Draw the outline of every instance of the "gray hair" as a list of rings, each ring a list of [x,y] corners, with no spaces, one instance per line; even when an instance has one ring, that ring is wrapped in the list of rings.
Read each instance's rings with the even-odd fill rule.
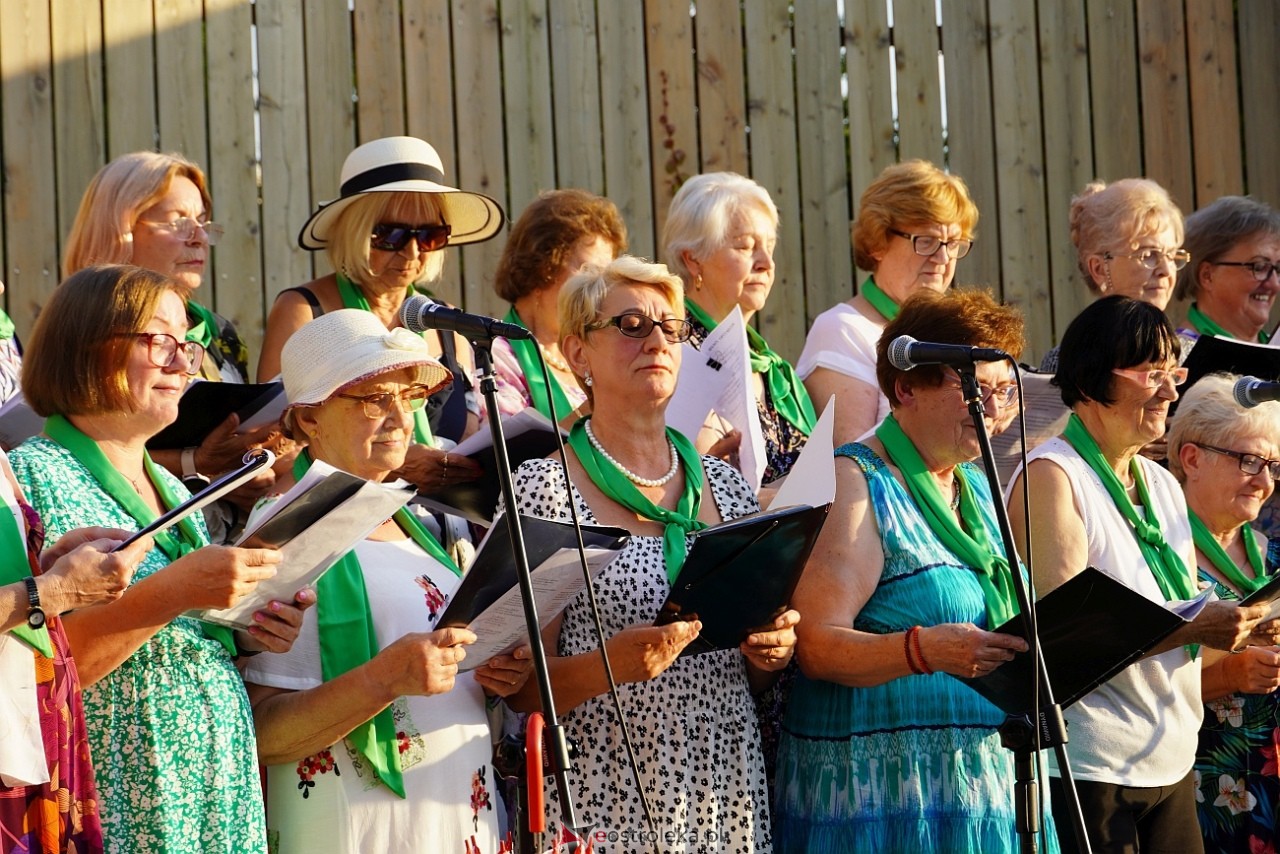
[[[670,270],[687,282],[691,274],[682,256],[687,252],[698,258],[703,258],[725,245],[732,216],[744,208],[755,207],[767,215],[776,231],[779,221],[778,210],[768,191],[754,180],[733,172],[715,172],[697,175],[687,180],[672,199],[662,234],[663,255]]]
[[[1174,297],[1180,300],[1195,299],[1199,294],[1199,273],[1202,265],[1216,261],[1231,251],[1238,243],[1258,235],[1280,237],[1280,213],[1268,205],[1248,196],[1223,196],[1189,216],[1185,222],[1185,238],[1183,247],[1190,252],[1191,262],[1178,273]]]
[[[1259,433],[1280,438],[1280,402],[1269,401],[1252,408],[1243,408],[1234,398],[1234,385],[1241,378],[1236,374],[1218,373],[1202,377],[1182,396],[1169,433],[1168,450],[1168,464],[1170,470],[1181,483],[1186,479],[1179,455],[1182,445],[1201,443],[1223,447],[1235,444],[1245,435]]]

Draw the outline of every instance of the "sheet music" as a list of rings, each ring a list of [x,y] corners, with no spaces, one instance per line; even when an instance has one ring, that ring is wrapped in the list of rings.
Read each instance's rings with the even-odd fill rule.
[[[828,401],[798,458],[770,504],[770,508],[781,508],[800,505],[819,506],[833,502],[836,490],[833,433],[835,409],[833,395]]]

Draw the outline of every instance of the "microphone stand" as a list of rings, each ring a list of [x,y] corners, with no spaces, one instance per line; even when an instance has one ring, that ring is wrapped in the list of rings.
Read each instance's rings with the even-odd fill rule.
[[[1043,745],[1053,747],[1079,851],[1092,854],[1066,750],[1067,734],[1061,707],[1056,703],[1042,653],[1035,616],[1026,581],[1020,572],[1017,551],[998,479],[996,466],[984,417],[984,405],[974,366],[954,366],[961,380],[963,393],[976,431],[996,515],[1031,655],[1036,663],[1030,714],[1009,715],[998,729],[1003,746],[1013,751],[1015,759],[1015,795],[1016,827],[1023,854],[1035,854],[1038,849],[1037,835],[1040,831],[1041,799],[1035,767],[1037,754]]]

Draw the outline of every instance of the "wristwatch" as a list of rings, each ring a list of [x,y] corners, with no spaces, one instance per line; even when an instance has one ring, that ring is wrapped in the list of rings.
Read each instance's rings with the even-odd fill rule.
[[[24,580],[26,585],[29,604],[29,611],[27,617],[27,625],[32,629],[40,629],[46,625],[46,616],[41,606],[38,589],[35,579],[31,576],[26,576]]]
[[[193,494],[201,491],[210,484],[211,480],[197,471],[195,461],[197,447],[187,447],[182,450],[180,457],[183,483]]]

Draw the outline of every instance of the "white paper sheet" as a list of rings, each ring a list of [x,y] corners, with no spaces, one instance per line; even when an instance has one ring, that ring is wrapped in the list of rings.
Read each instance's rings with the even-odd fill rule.
[[[827,403],[798,458],[778,490],[769,507],[776,509],[802,505],[817,507],[834,501],[836,487],[833,436],[835,407],[833,395]]]

